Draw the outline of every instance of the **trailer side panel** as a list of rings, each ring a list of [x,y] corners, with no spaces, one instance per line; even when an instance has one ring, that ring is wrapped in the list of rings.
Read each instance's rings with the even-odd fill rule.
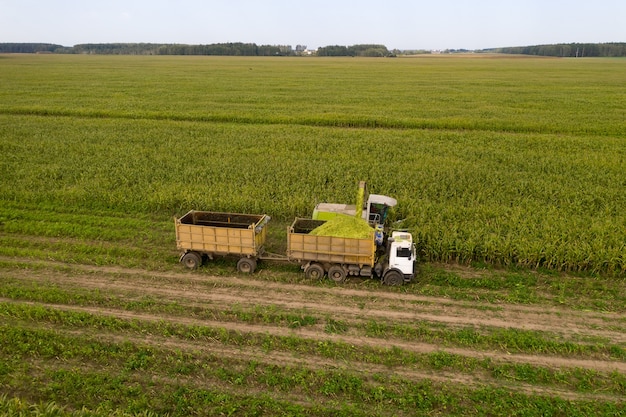
[[[248,215],[224,213],[198,212],[192,211],[176,221],[176,233],[177,249],[185,251],[194,251],[219,256],[232,255],[256,257],[265,243],[267,231],[263,224],[267,221],[265,215]]]
[[[375,262],[375,253],[376,249],[373,232],[369,238],[364,239],[324,236],[317,236],[308,234],[312,229],[324,223],[324,221],[317,221],[306,219],[296,219],[289,230],[288,237],[288,245],[287,254],[289,259],[301,262],[304,261],[313,261],[322,263],[367,266],[373,267]]]

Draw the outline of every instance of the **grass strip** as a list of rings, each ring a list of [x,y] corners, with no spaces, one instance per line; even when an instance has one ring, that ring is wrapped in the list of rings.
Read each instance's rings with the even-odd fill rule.
[[[457,384],[435,383],[429,380],[410,381],[394,376],[333,369],[311,369],[262,364],[243,360],[226,360],[219,356],[136,345],[130,342],[116,343],[99,342],[84,336],[66,336],[51,330],[21,328],[11,332],[17,343],[2,345],[2,354],[11,358],[13,363],[19,363],[20,377],[15,377],[11,368],[6,366],[0,374],[0,379],[11,392],[28,394],[33,401],[53,401],[75,409],[83,407],[96,408],[104,403],[108,408],[133,413],[146,410],[175,415],[231,412],[237,414],[280,412],[299,415],[323,415],[330,412],[334,415],[384,415],[389,408],[403,412],[446,413],[460,414],[469,409],[484,414],[496,408],[510,416],[523,409],[527,413],[538,410],[549,413],[567,409],[567,415],[584,415],[593,404],[606,413],[623,410],[623,404],[606,401],[575,401],[521,394],[494,387],[472,388]],[[30,362],[29,376],[23,377],[24,364]],[[306,398],[305,404],[293,398]]]
[[[495,363],[487,359],[478,359],[442,352],[423,354],[407,351],[397,347],[379,348],[364,346],[357,346],[339,341],[305,339],[295,335],[283,336],[255,333],[243,333],[220,328],[122,319],[102,316],[86,313],[66,312],[35,306],[25,306],[0,304],[0,316],[23,321],[52,323],[69,329],[80,328],[94,328],[99,331],[117,332],[142,335],[149,334],[164,337],[173,337],[185,340],[205,340],[210,343],[218,342],[224,345],[241,348],[248,347],[260,348],[269,354],[274,351],[281,351],[323,357],[334,360],[367,363],[392,367],[416,366],[424,369],[447,370],[465,373],[479,371],[488,373],[495,378],[510,380],[519,380],[531,383],[563,385],[583,390],[597,389],[626,393],[626,380],[623,375],[614,372],[607,375],[591,370],[559,370],[529,365],[509,365]],[[21,349],[25,352],[32,348],[27,338],[23,347],[17,342],[4,347],[4,349]],[[52,349],[47,354],[54,357],[67,355],[61,351],[57,352],[52,344],[43,344],[39,349]],[[89,343],[84,343],[89,355],[97,358],[99,350],[89,347]],[[13,339],[20,341],[19,331],[5,325],[4,329],[9,333],[17,331]],[[124,359],[130,355],[123,354]],[[39,354],[47,353],[38,350]]]
[[[157,313],[165,313],[179,317],[192,317],[198,319],[237,322],[270,324],[295,328],[315,325],[325,320],[325,328],[328,333],[345,333],[351,328],[368,337],[424,342],[434,344],[485,349],[495,349],[506,352],[541,354],[555,354],[565,356],[609,358],[621,360],[626,359],[626,348],[603,341],[587,343],[565,340],[553,333],[518,329],[491,329],[484,326],[477,330],[474,326],[457,329],[451,329],[441,325],[422,323],[408,324],[404,323],[390,324],[376,320],[349,323],[328,317],[316,317],[315,313],[283,311],[275,305],[246,307],[235,305],[229,309],[182,305],[177,302],[158,300],[153,297],[142,296],[132,299],[103,293],[98,289],[94,290],[64,289],[51,284],[39,285],[8,278],[0,288],[0,296],[13,299],[49,303],[116,308],[131,311]],[[49,308],[50,314],[73,314]],[[7,309],[18,309],[21,307],[5,304]],[[34,306],[22,308],[39,308]]]

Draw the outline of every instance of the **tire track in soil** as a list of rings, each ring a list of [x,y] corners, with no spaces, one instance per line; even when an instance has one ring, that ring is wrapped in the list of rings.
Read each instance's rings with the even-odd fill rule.
[[[292,329],[278,326],[191,318],[161,314],[152,314],[107,308],[63,305],[46,303],[26,302],[18,302],[0,297],[0,302],[10,302],[42,306],[47,308],[65,311],[80,312],[129,320],[135,320],[151,322],[166,322],[183,325],[225,329],[231,331],[247,334],[259,334],[283,337],[294,336],[311,340],[319,340],[384,349],[395,347],[407,351],[422,354],[442,352],[479,359],[490,359],[498,362],[511,363],[528,363],[538,366],[564,368],[580,368],[596,370],[602,372],[618,371],[626,374],[626,362],[590,359],[568,358],[557,356],[502,353],[495,351],[479,351],[470,349],[447,347],[421,342],[409,342],[388,338],[384,339],[327,333],[318,324],[317,329],[300,328]]]
[[[569,334],[590,334],[587,325],[599,326],[626,320],[624,315],[614,313],[584,312],[552,307],[507,305],[460,301],[395,292],[336,287],[320,287],[304,284],[268,282],[253,276],[249,278],[211,276],[196,272],[158,272],[129,268],[78,265],[55,262],[42,262],[50,269],[12,269],[11,275],[41,283],[52,282],[58,285],[111,291],[127,298],[149,296],[190,306],[230,308],[234,305],[252,307],[267,305],[302,312],[309,312],[347,321],[372,319],[395,322],[412,322],[419,320],[452,325],[481,325],[510,328],[534,328],[557,333],[566,328]],[[580,368],[606,372],[626,373],[626,363],[619,361],[564,357],[547,355],[511,354],[495,351],[484,351],[345,334],[328,334],[321,324],[294,329],[274,325],[254,324],[173,316],[166,313],[153,314],[108,308],[63,305],[44,303],[30,303],[56,309],[76,311],[125,319],[210,327],[243,333],[277,336],[292,336],[317,341],[341,342],[349,345],[388,349],[393,347],[419,354],[442,352],[478,359],[488,359],[498,363],[527,364],[551,368]],[[545,387],[522,383],[495,380],[484,372],[469,374],[419,369],[415,367],[390,367],[363,362],[357,363],[318,357],[300,357],[294,353],[274,351],[270,354],[258,348],[225,346],[220,343],[204,343],[146,336],[135,338],[140,342],[162,346],[176,346],[186,349],[199,349],[204,352],[216,352],[227,357],[242,358],[283,366],[287,364],[302,365],[315,369],[326,367],[353,370],[355,364],[358,372],[377,372],[396,375],[412,380],[430,379],[437,382],[481,386],[493,385],[533,395],[555,395],[569,399],[602,398],[615,401],[610,395],[581,393],[555,387]],[[618,342],[624,340],[624,331],[603,329],[594,333]],[[25,264],[42,265],[40,261],[19,260]],[[124,340],[133,336],[107,335]],[[20,303],[16,300],[0,299],[4,302]]]
[[[477,327],[504,328],[548,332],[567,338],[601,338],[612,344],[626,344],[626,332],[622,323],[626,323],[626,315],[615,313],[606,313],[572,310],[564,308],[476,303],[416,295],[338,287],[329,288],[298,284],[267,282],[251,278],[205,276],[191,273],[165,273],[113,267],[78,266],[77,270],[85,270],[89,275],[68,276],[60,274],[54,279],[52,272],[46,272],[46,279],[66,284],[70,281],[84,288],[115,290],[124,292],[141,290],[141,296],[149,295],[175,300],[186,305],[206,307],[207,303],[215,307],[250,306],[275,306],[300,312],[305,311],[351,322],[377,319],[404,323],[427,322],[444,324],[459,327]],[[132,283],[114,275],[128,275],[133,277]],[[154,278],[172,280],[166,284],[154,282]]]
[[[175,339],[152,335],[133,336],[104,332],[99,332],[96,338],[102,342],[125,343],[130,342],[139,346],[148,346],[158,349],[163,349],[192,354],[213,355],[217,357],[238,361],[243,364],[253,362],[285,368],[292,367],[305,367],[311,370],[339,370],[366,376],[375,374],[401,378],[413,382],[428,380],[441,384],[452,385],[460,384],[472,387],[486,387],[490,382],[497,384],[499,388],[531,395],[544,395],[556,396],[570,400],[587,400],[622,401],[620,396],[596,392],[592,393],[575,392],[560,388],[539,386],[517,381],[495,380],[485,372],[478,374],[463,374],[440,370],[425,370],[416,365],[388,366],[363,362],[335,360],[320,356],[300,355],[296,352],[289,352],[273,350],[267,350],[251,346],[239,347],[230,347],[222,344],[218,341],[208,344],[204,341]],[[64,333],[82,335],[80,331],[65,330]],[[204,386],[204,380],[198,386]],[[298,397],[293,399],[298,402]]]

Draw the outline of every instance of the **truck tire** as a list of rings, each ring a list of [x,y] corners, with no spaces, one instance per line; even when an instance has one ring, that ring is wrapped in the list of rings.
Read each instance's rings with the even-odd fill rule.
[[[190,269],[194,270],[198,268],[201,264],[202,263],[202,259],[201,255],[195,252],[187,252],[181,257],[180,262],[185,266]]]
[[[242,258],[238,261],[237,266],[237,270],[242,273],[249,274],[253,273],[255,271],[257,264],[256,260],[251,258]]]
[[[344,269],[339,265],[334,265],[330,267],[328,271],[328,275],[330,279],[337,283],[341,283],[345,281],[346,277],[346,273]]]
[[[319,264],[315,263],[309,265],[305,271],[305,276],[307,279],[316,280],[320,280],[324,277],[325,273],[323,266]]]
[[[402,285],[404,283],[404,279],[403,275],[399,272],[395,270],[390,270],[385,274],[383,279],[383,283],[387,285],[394,286]]]

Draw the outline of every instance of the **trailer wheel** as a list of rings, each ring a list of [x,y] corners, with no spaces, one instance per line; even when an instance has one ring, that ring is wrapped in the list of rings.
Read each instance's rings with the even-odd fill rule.
[[[305,271],[305,277],[308,279],[315,280],[319,280],[323,278],[325,274],[324,268],[319,264],[314,263],[314,264],[309,265],[309,266]]]
[[[394,286],[402,285],[404,281],[404,277],[403,276],[400,272],[394,270],[387,272],[384,276],[383,282],[387,285]]]
[[[334,265],[329,268],[328,273],[329,278],[335,282],[338,283],[345,281],[346,277],[346,275],[345,270],[340,266],[338,265]]]
[[[242,273],[249,274],[253,273],[255,271],[257,264],[256,260],[251,258],[242,258],[238,261],[237,266],[237,270]]]
[[[183,265],[190,269],[196,269],[201,265],[202,261],[201,255],[195,252],[186,252],[182,257],[180,261]]]

